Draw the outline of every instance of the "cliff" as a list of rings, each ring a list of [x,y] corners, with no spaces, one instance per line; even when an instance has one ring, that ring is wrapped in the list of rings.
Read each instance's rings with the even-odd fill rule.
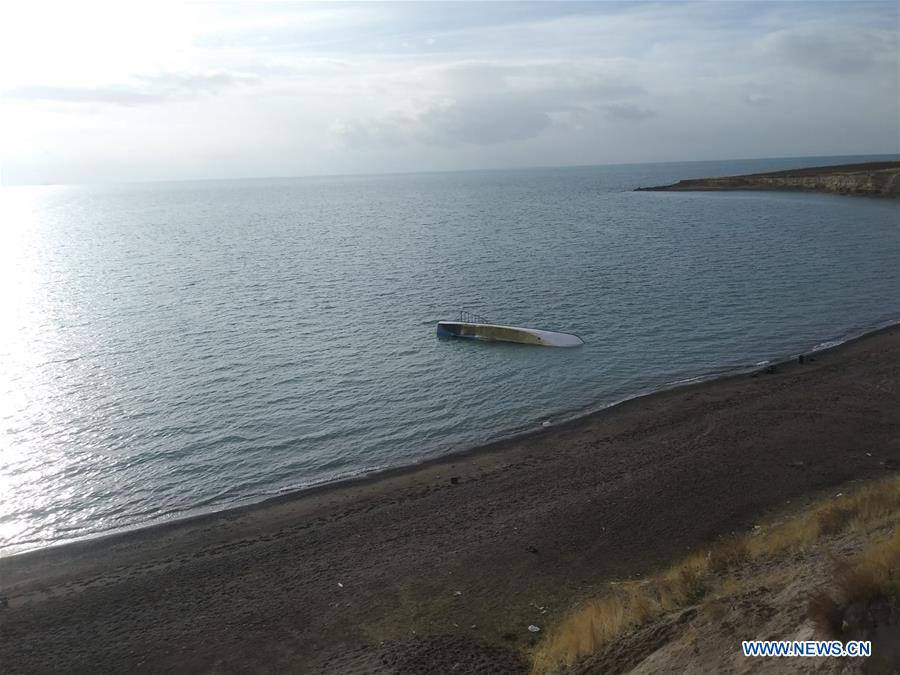
[[[671,185],[637,188],[636,191],[733,191],[738,190],[823,192],[836,194],[900,198],[900,162],[870,162],[868,163],[817,167],[735,176],[683,180]]]

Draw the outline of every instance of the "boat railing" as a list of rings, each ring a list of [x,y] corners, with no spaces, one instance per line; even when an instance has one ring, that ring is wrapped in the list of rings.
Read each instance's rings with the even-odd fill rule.
[[[488,323],[486,319],[479,315],[465,310],[461,310],[458,317],[458,321],[462,323],[484,324]]]

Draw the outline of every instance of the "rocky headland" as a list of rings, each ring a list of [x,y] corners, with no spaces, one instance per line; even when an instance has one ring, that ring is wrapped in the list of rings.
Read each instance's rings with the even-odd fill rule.
[[[636,188],[636,191],[736,191],[741,190],[822,192],[836,194],[895,198],[900,197],[900,161],[886,161],[832,166],[823,166],[744,175],[683,180],[671,185]]]

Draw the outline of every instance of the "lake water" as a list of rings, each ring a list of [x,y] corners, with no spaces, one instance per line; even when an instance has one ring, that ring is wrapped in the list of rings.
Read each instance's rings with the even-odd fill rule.
[[[633,193],[631,188],[687,178],[828,163],[818,158],[380,176],[67,187],[2,188],[0,194],[0,273],[3,281],[0,342],[0,554],[258,499],[284,491],[460,449],[592,409],[671,383],[777,359],[900,318],[900,202],[804,194],[752,193]],[[455,316],[464,307],[497,322],[575,332],[587,342],[581,349],[550,349],[435,339],[435,321]]]

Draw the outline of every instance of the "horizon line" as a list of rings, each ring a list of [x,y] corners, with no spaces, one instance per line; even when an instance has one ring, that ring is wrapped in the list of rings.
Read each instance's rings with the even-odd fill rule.
[[[646,162],[624,162],[552,165],[536,165],[505,167],[493,167],[407,171],[396,171],[279,175],[233,177],[229,178],[183,178],[122,181],[42,182],[5,183],[0,179],[0,188],[89,186],[138,185],[174,183],[288,180],[331,178],[352,178],[441,174],[513,171],[530,171],[544,169],[567,169],[601,167],[636,166],[675,164],[695,164],[715,162],[734,162],[768,160],[845,158],[852,157],[896,157],[900,162],[900,151],[897,152],[813,155],[796,155],[726,158],[694,160],[670,160]]]

